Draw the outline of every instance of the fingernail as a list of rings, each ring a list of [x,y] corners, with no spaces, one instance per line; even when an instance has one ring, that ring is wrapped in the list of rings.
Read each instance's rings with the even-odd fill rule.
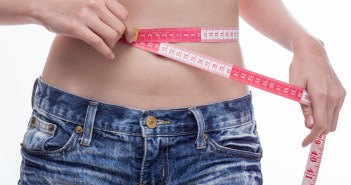
[[[312,127],[314,123],[314,120],[312,115],[309,115],[306,119],[306,123],[308,127]]]
[[[128,43],[133,43],[134,42],[134,38],[130,39],[129,38]]]
[[[112,51],[109,55],[109,59],[111,59],[111,60],[115,58],[114,52],[113,54]]]

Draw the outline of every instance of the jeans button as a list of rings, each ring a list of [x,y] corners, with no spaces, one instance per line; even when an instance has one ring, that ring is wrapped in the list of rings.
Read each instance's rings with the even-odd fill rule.
[[[50,132],[53,132],[55,130],[56,126],[54,124],[50,124],[48,128]]]
[[[77,127],[76,125],[75,131],[79,134],[83,132],[83,128],[82,127],[78,125]]]
[[[30,122],[31,124],[35,124],[36,120],[36,118],[35,117],[31,117]]]
[[[155,128],[157,124],[157,119],[153,116],[148,116],[146,120],[146,124],[148,128],[149,127],[151,129]]]

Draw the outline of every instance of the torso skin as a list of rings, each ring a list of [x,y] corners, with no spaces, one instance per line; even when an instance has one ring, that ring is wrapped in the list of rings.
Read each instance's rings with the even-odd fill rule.
[[[57,35],[54,41],[42,74],[42,79],[52,85],[71,93],[110,104],[115,104],[138,109],[161,109],[193,106],[231,99],[242,96],[248,93],[248,87],[243,85],[178,62],[155,55],[139,49],[117,43],[113,50],[116,56],[115,60],[108,60],[83,41],[65,36]],[[129,17],[137,28],[180,27],[214,26],[239,26],[239,0],[216,0],[183,0],[171,1],[149,0],[145,1],[137,0],[118,0],[128,11]],[[243,67],[243,60],[240,48],[240,43],[176,43],[187,48],[228,62]]]

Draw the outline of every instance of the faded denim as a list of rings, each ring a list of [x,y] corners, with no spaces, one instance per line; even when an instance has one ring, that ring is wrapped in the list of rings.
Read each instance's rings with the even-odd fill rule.
[[[251,94],[235,99],[200,106],[162,110],[139,110],[105,103],[70,94],[50,85],[38,78],[34,83],[32,99],[33,111],[28,123],[28,128],[24,136],[21,152],[23,157],[19,185],[26,185],[56,184],[71,185],[185,185],[262,185],[261,163],[262,150],[254,119]],[[156,118],[155,128],[149,127],[148,123],[149,117]]]

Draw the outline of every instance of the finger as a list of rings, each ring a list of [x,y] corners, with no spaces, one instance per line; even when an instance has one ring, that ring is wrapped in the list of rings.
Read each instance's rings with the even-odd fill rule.
[[[120,37],[118,33],[113,29],[105,23],[100,20],[100,19],[96,17],[95,20],[89,22],[87,26],[104,40],[107,45],[111,48],[113,47],[115,43],[117,38]]]
[[[326,119],[328,120],[327,124],[327,128],[323,133],[323,135],[328,135],[333,124],[333,122],[335,115],[335,111],[337,104],[338,95],[336,90],[334,90],[338,88],[334,86],[332,86],[328,93],[327,114],[328,118]]]
[[[341,108],[339,105],[335,110],[334,112],[334,116],[332,124],[330,130],[330,132],[334,132],[336,130],[339,116],[339,112]]]
[[[117,41],[116,39],[115,41],[116,43],[123,34],[124,34],[125,30],[125,26],[123,22],[117,17],[106,7],[106,11],[102,12],[100,16],[100,18],[103,22],[109,26],[118,33]]]
[[[114,0],[107,0],[106,2],[106,6],[113,14],[119,18],[122,22],[126,20],[128,16],[128,12],[126,8],[119,3],[118,1]]]
[[[338,88],[337,93],[338,91],[338,98],[336,108],[334,112],[333,125],[332,123],[331,130],[329,131],[334,132],[336,130],[339,116],[339,113],[341,109],[346,96],[346,91],[342,85],[334,70],[332,70],[333,74],[333,76],[336,82],[335,84],[336,84]]]
[[[330,102],[330,100],[328,101],[331,103],[328,103],[326,109],[327,109],[326,116],[327,114],[326,124],[326,128],[323,132],[323,135],[328,135],[331,127],[334,115],[335,105],[335,103]]]
[[[299,104],[301,105],[301,107],[305,120],[305,124],[307,128],[312,128],[312,127],[314,124],[313,113],[312,108],[313,107],[302,104]]]
[[[134,24],[130,23],[132,22],[128,20],[130,20],[129,17],[127,22],[125,22],[126,27],[125,32],[125,34],[124,34],[127,41],[131,43],[131,42],[135,41],[135,34],[134,30],[135,28]]]
[[[318,138],[319,135],[323,132],[324,128],[321,128],[317,126],[314,126],[311,130],[310,134],[307,135],[302,144],[303,147],[305,147],[309,145],[311,143]]]
[[[308,145],[316,139],[327,127],[327,120],[328,118],[326,112],[327,114],[326,96],[327,98],[325,91],[324,92],[323,90],[318,93],[314,93],[314,91],[311,91],[311,96],[310,96],[312,104],[313,110],[314,125],[311,130],[310,134],[305,138],[302,144],[304,147]]]
[[[105,57],[109,59],[114,59],[115,57],[114,53],[112,51],[101,38],[97,35],[91,30],[87,28],[83,28],[76,34],[79,36],[78,38],[84,41],[94,48],[96,50],[102,54]]]
[[[116,17],[112,14],[104,14],[101,18],[102,21],[110,27],[117,33],[117,37],[115,38],[110,38],[109,42],[114,46],[119,39],[121,38],[125,31],[125,25]]]
[[[333,125],[332,123],[331,130],[329,131],[334,132],[336,130],[339,116],[339,112],[340,112],[342,106],[345,99],[346,93],[345,89],[341,86],[341,88],[339,88],[338,92],[339,94],[337,103],[336,108],[334,112]]]
[[[124,23],[125,27],[125,37],[128,42],[133,42],[134,40],[134,29],[135,27],[130,18],[128,15],[128,11],[120,4],[116,1],[114,0],[110,0],[106,2],[107,8],[116,16],[117,16],[120,21]]]

